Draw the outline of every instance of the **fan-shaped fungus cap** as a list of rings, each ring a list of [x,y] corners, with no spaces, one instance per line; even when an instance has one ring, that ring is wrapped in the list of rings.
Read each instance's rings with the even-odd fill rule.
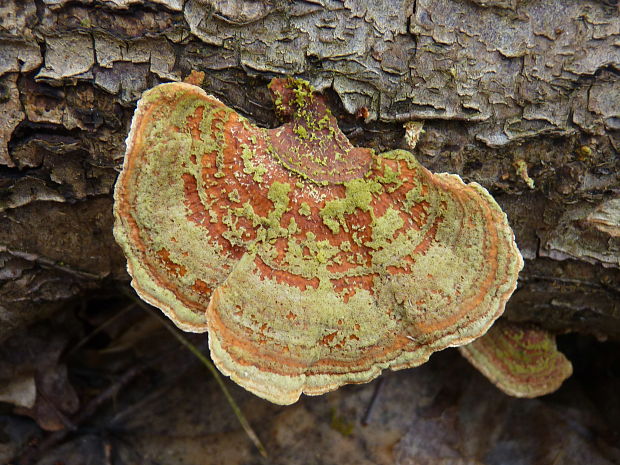
[[[123,169],[115,189],[115,236],[126,254],[134,288],[148,302],[158,307],[184,331],[209,331],[211,356],[221,371],[247,389],[277,404],[294,403],[302,392],[316,396],[345,384],[371,381],[385,368],[398,369],[420,365],[435,351],[467,343],[483,334],[504,309],[523,263],[504,213],[484,188],[474,183],[465,185],[457,175],[429,173],[409,152],[397,150],[377,155],[370,149],[354,148],[339,129],[322,96],[314,93],[306,81],[276,78],[270,86],[279,113],[290,121],[276,129],[261,129],[197,87],[186,83],[162,84],[144,93],[133,119]]]
[[[572,365],[561,352],[557,350],[555,336],[544,330],[528,324],[512,323],[500,320],[483,336],[470,344],[460,347],[461,353],[484,375],[501,390],[510,396],[531,398],[555,392],[572,373]]]

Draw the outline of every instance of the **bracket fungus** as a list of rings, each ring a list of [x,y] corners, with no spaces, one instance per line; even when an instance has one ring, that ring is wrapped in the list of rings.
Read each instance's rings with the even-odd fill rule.
[[[500,320],[483,336],[475,341],[459,349],[466,359],[494,384],[506,394],[516,397],[532,398],[555,392],[572,373],[572,365],[561,352],[557,350],[555,336],[547,331],[528,324],[507,322]]]
[[[211,355],[219,369],[243,387],[274,403],[291,404],[303,393],[316,396],[345,384],[369,382],[385,368],[400,369],[423,364],[435,350],[466,344],[484,334],[503,311],[523,264],[505,215],[487,191],[476,183],[466,185],[457,175],[429,173],[409,152],[397,150],[376,154],[370,149],[353,147],[340,130],[322,95],[315,93],[307,82],[292,78],[272,80],[270,88],[278,114],[288,122],[275,129],[261,129],[196,86],[185,83],[165,83],[145,92],[138,104],[127,141],[124,166],[115,188],[115,236],[125,253],[134,288],[143,299],[162,310],[183,331],[208,332]]]

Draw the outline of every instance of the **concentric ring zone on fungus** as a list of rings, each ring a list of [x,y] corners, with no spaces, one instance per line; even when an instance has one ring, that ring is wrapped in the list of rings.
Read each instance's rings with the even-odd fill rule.
[[[523,263],[504,213],[484,188],[474,183],[465,185],[457,175],[429,173],[408,151],[396,150],[376,155],[371,149],[354,148],[341,132],[320,95],[314,94],[304,81],[279,79],[270,84],[278,111],[290,121],[276,129],[261,129],[194,85],[182,83],[162,84],[144,94],[134,115],[123,168],[115,189],[115,237],[126,253],[133,286],[143,299],[162,310],[184,331],[209,332],[211,355],[219,369],[249,391],[278,404],[294,403],[301,393],[318,395],[348,383],[369,382],[385,368],[399,369],[420,365],[435,351],[468,343],[485,333],[503,311]]]
[[[547,331],[529,324],[513,323],[499,320],[484,336],[469,344],[460,348],[461,353],[484,375],[501,390],[510,396],[531,398],[548,394],[557,390],[572,373],[572,364],[562,353],[557,350],[555,336]]]

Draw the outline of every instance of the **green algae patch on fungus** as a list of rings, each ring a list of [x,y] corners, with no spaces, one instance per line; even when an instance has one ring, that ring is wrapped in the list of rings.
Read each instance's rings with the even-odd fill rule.
[[[324,207],[320,211],[320,215],[325,225],[335,234],[339,233],[341,225],[348,231],[347,225],[345,219],[345,215],[349,215],[354,213],[358,209],[362,211],[369,211],[373,193],[378,193],[381,188],[380,184],[375,181],[369,181],[365,179],[355,179],[344,183],[345,191],[345,197],[335,199],[326,202]]]
[[[469,343],[483,334],[503,311],[523,263],[505,215],[486,190],[476,184],[465,185],[457,175],[431,174],[408,152],[399,150],[378,154],[369,149],[353,147],[340,130],[323,97],[302,80],[275,79],[270,86],[278,112],[286,120],[276,129],[261,129],[197,87],[186,83],[163,84],[145,92],[134,115],[122,172],[115,187],[115,237],[125,253],[134,288],[143,299],[159,308],[183,330],[209,333],[210,354],[220,370],[248,390],[275,403],[291,404],[303,393],[316,396],[345,384],[372,381],[384,368],[399,369],[423,364],[434,351]]]
[[[527,323],[516,323],[500,320],[483,336],[472,343],[460,348],[461,353],[484,375],[501,390],[510,396],[532,398],[555,392],[572,373],[572,365],[561,352],[557,350],[555,336],[547,331]]]

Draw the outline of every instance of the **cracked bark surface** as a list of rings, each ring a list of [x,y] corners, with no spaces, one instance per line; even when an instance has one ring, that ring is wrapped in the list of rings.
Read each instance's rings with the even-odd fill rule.
[[[136,101],[144,90],[164,81],[180,80],[193,69],[206,72],[205,89],[262,126],[273,126],[276,120],[265,85],[275,75],[303,76],[329,96],[343,129],[355,144],[379,149],[406,147],[402,122],[423,119],[425,131],[413,153],[431,170],[453,172],[488,188],[507,212],[526,262],[519,287],[507,308],[507,318],[538,322],[557,332],[580,331],[604,337],[620,338],[620,16],[617,2],[598,0],[461,0],[345,1],[125,0],[5,0],[0,6],[0,338],[77,300],[88,291],[110,292],[118,282],[127,282],[124,259],[112,236],[112,189],[124,151],[124,141]],[[366,121],[354,116],[361,107],[369,109]]]

